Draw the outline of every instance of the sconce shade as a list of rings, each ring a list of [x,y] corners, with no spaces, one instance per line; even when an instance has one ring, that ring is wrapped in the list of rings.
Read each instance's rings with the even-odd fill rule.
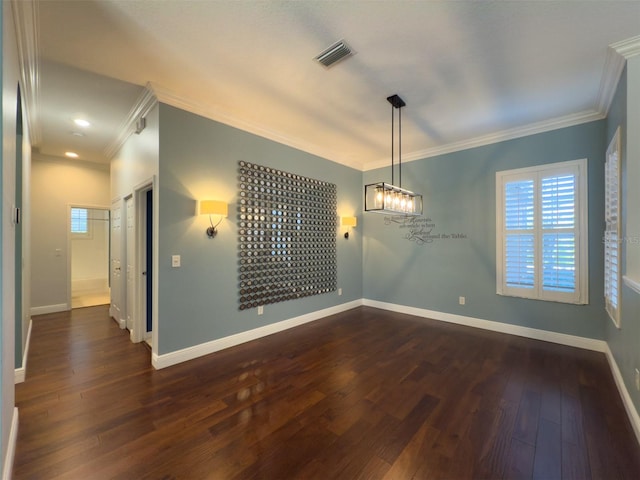
[[[222,201],[212,200],[202,200],[199,204],[199,214],[220,215],[224,217],[228,217],[228,204]]]
[[[341,224],[342,226],[355,227],[357,226],[357,217],[351,216],[353,217],[341,217]]]

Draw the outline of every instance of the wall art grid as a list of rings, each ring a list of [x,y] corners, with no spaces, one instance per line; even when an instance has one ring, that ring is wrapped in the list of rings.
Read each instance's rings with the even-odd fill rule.
[[[335,291],[337,283],[336,244],[337,215],[336,208],[336,185],[264,166],[241,161],[238,165],[239,198],[238,205],[238,225],[239,247],[238,256],[239,310]]]

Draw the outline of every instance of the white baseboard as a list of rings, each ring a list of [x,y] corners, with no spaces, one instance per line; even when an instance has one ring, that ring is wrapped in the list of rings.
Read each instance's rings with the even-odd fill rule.
[[[2,474],[2,480],[11,480],[17,440],[19,422],[18,421],[18,408],[14,406],[14,409],[8,441],[7,452],[4,461],[4,466]]]
[[[69,304],[65,303],[63,304],[47,305],[45,306],[31,307],[30,312],[31,316],[47,314],[52,313],[56,313],[70,310]]]
[[[640,417],[634,405],[628,390],[626,386],[614,356],[607,343],[607,348],[605,353],[617,387],[621,397],[631,424],[639,444],[640,444]]]
[[[22,361],[22,367],[15,369],[15,374],[14,378],[15,384],[21,383],[25,381],[26,377],[27,360],[28,356],[31,335],[32,329],[32,319],[30,319],[29,324]]]
[[[152,365],[157,369],[161,369],[219,351],[234,346],[295,327],[313,321],[357,307],[362,305],[362,299],[354,301],[310,313],[240,333],[176,351],[160,355],[152,354]]]
[[[372,300],[364,299],[363,305],[406,314],[452,323],[503,333],[565,345],[605,353],[608,347],[605,341],[537,329],[459,315],[400,305]]]

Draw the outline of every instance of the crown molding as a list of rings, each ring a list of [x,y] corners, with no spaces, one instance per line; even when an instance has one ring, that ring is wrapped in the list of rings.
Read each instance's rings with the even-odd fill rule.
[[[103,153],[107,159],[111,159],[122,147],[131,134],[135,133],[137,120],[145,117],[158,102],[157,98],[150,84],[147,84],[130,110],[127,116],[118,129],[119,133],[113,141],[105,147]]]
[[[605,116],[607,115],[615,93],[618,83],[626,62],[625,58],[621,55],[611,46],[608,47],[603,74],[601,79],[598,97],[598,111],[603,113]]]
[[[364,167],[362,163],[348,159],[338,153],[298,139],[276,132],[256,123],[248,122],[225,112],[218,108],[208,105],[180,96],[169,90],[157,84],[150,82],[149,86],[155,94],[159,102],[172,106],[209,119],[273,141],[320,157],[324,159],[362,171]]]
[[[577,125],[606,118],[602,113],[594,111],[586,111],[532,124],[526,126],[513,128],[466,140],[454,142],[448,144],[410,153],[402,158],[403,163],[409,162],[469,149],[480,147],[505,141]],[[368,163],[363,171],[373,170],[384,167],[389,166],[389,159]]]
[[[626,59],[628,59],[632,57],[640,54],[640,36],[636,36],[625,40],[611,44],[610,47],[612,49],[617,53]]]
[[[11,0],[11,7],[16,35],[16,40],[18,51],[22,98],[25,106],[30,139],[32,145],[38,145],[42,139],[42,134],[38,108],[39,104],[39,88],[40,76],[38,63],[39,53],[39,24],[37,2],[29,0]]]
[[[623,70],[627,59],[640,54],[640,36],[637,36],[609,45],[605,62],[605,66],[601,80],[598,98],[598,111],[605,115],[607,115]]]

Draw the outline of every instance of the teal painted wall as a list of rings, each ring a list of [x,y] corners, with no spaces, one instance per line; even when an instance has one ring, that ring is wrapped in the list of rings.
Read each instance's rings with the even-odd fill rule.
[[[637,410],[640,411],[640,395],[636,389],[634,380],[635,368],[640,368],[640,295],[628,287],[623,282],[621,290],[620,326],[619,330],[608,317],[605,323],[606,331],[606,340],[615,358],[625,384]],[[627,67],[620,78],[607,120],[607,146],[619,125],[621,129],[622,167],[622,238],[629,238],[630,234],[626,227],[627,212],[628,208],[626,192],[628,188],[638,188],[637,185],[630,186],[626,175],[629,160],[627,142],[629,132],[627,128],[628,100],[628,89],[633,88],[637,90],[636,96],[640,94],[640,78],[636,78],[636,82],[629,82]],[[622,265],[626,264],[628,242],[622,242]]]
[[[424,217],[431,220],[426,228],[437,238],[423,245],[405,238],[409,230],[398,225],[386,225],[383,216],[370,213],[364,215],[364,260],[363,289],[365,298],[379,301],[596,339],[604,339],[603,268],[602,224],[603,214],[603,172],[602,161],[605,149],[605,122],[599,121],[403,164],[403,186],[424,194]],[[495,199],[495,175],[498,171],[588,157],[589,191],[589,305],[582,306],[501,296],[496,294]],[[390,167],[364,172],[365,184],[383,180],[390,181]],[[466,296],[466,306],[458,305],[458,296]],[[454,238],[452,234],[464,234],[467,238]]]
[[[362,173],[358,171],[172,107],[160,103],[159,208],[161,212],[158,229],[159,258],[158,293],[158,354],[163,354],[362,298],[362,238],[360,226],[352,231],[349,240],[344,239],[340,229],[337,234],[338,287],[343,289],[342,297],[336,292],[265,306],[263,315],[258,316],[256,308],[239,312],[237,285],[237,229],[236,220],[237,162],[241,160],[268,166],[337,184],[338,215],[357,215],[360,224],[362,219]],[[195,217],[196,199],[226,200],[229,204],[229,217],[220,224],[217,237],[209,240],[205,233],[209,218]],[[171,255],[181,255],[181,268],[171,268]]]

